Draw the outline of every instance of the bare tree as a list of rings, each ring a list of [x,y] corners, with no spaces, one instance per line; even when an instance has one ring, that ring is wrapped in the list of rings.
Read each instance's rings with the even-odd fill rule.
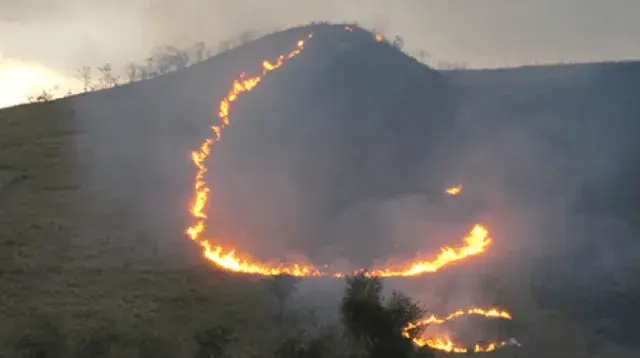
[[[98,69],[100,72],[102,77],[100,79],[104,89],[105,88],[114,87],[118,85],[119,78],[113,73],[113,69],[111,63],[107,63],[102,66],[98,67]]]
[[[55,86],[51,89],[44,89],[39,93],[34,95],[30,95],[27,100],[31,103],[38,103],[47,102],[53,100],[55,97],[53,93],[59,89],[59,86]]]
[[[83,92],[86,93],[92,89],[91,80],[92,82],[92,68],[88,66],[83,66],[78,69],[78,78],[82,81],[83,85]]]
[[[172,46],[166,48],[166,60],[169,64],[171,69],[175,71],[186,68],[190,64],[190,60],[188,51],[184,51]]]
[[[246,30],[239,35],[238,39],[240,43],[241,44],[245,44],[256,39],[258,36],[257,32],[254,30]]]
[[[146,59],[146,67],[144,71],[145,75],[144,79],[150,79],[154,77],[155,77],[156,73],[154,66],[154,57],[150,57]]]
[[[141,80],[145,80],[150,78],[149,72],[147,68],[148,67],[141,67],[140,69],[139,67],[138,79]]]
[[[395,36],[394,40],[392,41],[392,45],[397,48],[397,49],[402,50],[403,46],[404,46],[404,42],[403,38],[399,36]]]
[[[428,52],[424,50],[420,50],[419,53],[419,57],[421,62],[424,63],[426,58],[430,58],[431,56],[432,55]]]
[[[166,52],[166,48],[156,48],[153,52],[150,58],[153,64],[155,70],[158,75],[162,75],[168,73],[170,70],[171,65]]]
[[[127,66],[127,76],[129,83],[135,82],[138,77],[138,66],[134,63],[129,63]]]
[[[198,41],[193,47],[194,60],[196,63],[204,60],[206,55],[205,50],[206,52],[206,44],[202,41]]]
[[[221,41],[218,46],[218,53],[221,53],[230,50],[233,46],[233,42],[230,40],[223,40],[225,41]]]

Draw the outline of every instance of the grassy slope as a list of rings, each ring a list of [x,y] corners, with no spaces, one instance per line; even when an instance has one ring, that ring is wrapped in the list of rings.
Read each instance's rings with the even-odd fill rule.
[[[503,121],[510,125],[528,127],[528,133],[560,156],[574,148],[573,157],[589,162],[595,169],[602,165],[597,161],[612,163],[625,168],[605,181],[590,183],[575,177],[569,168],[562,171],[568,180],[556,175],[555,184],[560,190],[571,189],[572,182],[581,189],[577,199],[570,194],[568,200],[575,203],[569,208],[571,212],[596,216],[602,221],[620,222],[619,227],[628,226],[629,232],[637,232],[640,215],[637,186],[639,162],[637,141],[634,137],[638,130],[638,116],[640,112],[640,104],[635,98],[640,88],[640,62],[621,62],[531,67],[503,70],[452,71],[444,73],[446,77],[470,90],[468,99],[477,108],[473,115],[486,123]],[[565,251],[549,252],[545,255],[545,263],[535,271],[547,271],[552,281],[536,290],[536,295],[545,307],[560,309],[595,325],[602,325],[607,334],[629,344],[636,344],[632,328],[640,315],[635,303],[640,291],[633,278],[640,266],[633,264],[615,271],[604,269],[589,271],[587,257],[598,257],[598,245],[617,247],[618,253],[628,249],[618,246],[621,238],[601,234],[568,249],[576,256],[570,259]],[[583,138],[567,145],[562,141],[572,138]],[[557,272],[570,267],[574,270],[567,274]],[[496,127],[490,124],[489,131]],[[618,322],[611,327],[611,321]]]
[[[157,334],[181,349],[190,350],[192,332],[217,322],[233,323],[246,334],[242,349],[251,349],[255,340],[264,341],[271,333],[264,330],[265,319],[271,315],[271,297],[263,294],[261,285],[246,284],[246,280],[217,273],[204,263],[192,245],[183,240],[181,221],[172,222],[170,235],[184,244],[190,269],[165,270],[161,261],[153,266],[154,254],[144,256],[151,261],[150,267],[136,262],[136,253],[148,251],[151,246],[142,237],[126,201],[122,202],[118,184],[82,183],[79,178],[86,174],[82,162],[93,158],[83,156],[82,150],[94,140],[114,140],[97,132],[86,113],[79,113],[73,109],[77,102],[96,100],[92,105],[131,117],[123,119],[122,126],[146,126],[150,129],[160,127],[143,122],[172,106],[162,106],[162,102],[174,97],[176,107],[207,106],[205,113],[210,114],[216,100],[195,104],[170,82],[193,83],[197,86],[213,81],[222,83],[202,97],[220,98],[234,77],[250,65],[255,67],[263,53],[290,46],[305,30],[293,30],[259,44],[239,61],[228,61],[238,49],[216,57],[220,71],[211,76],[191,76],[192,71],[118,89],[41,104],[24,105],[0,111],[0,174],[12,181],[0,188],[0,285],[2,293],[0,308],[0,340],[7,343],[15,340],[21,328],[32,326],[41,317],[49,317],[75,341],[91,327],[116,327],[128,339],[119,349],[131,350],[140,339]],[[131,153],[123,158],[113,156],[113,168],[124,171],[137,164],[127,160]],[[196,139],[187,144],[191,147],[197,144],[203,134],[200,125]],[[186,147],[175,156],[185,163]],[[0,355],[6,355],[10,345],[3,343]],[[144,183],[134,183],[133,191],[144,188]],[[139,100],[127,101],[133,94]],[[150,138],[143,135],[141,145]]]
[[[128,221],[126,208],[112,209],[116,204],[107,191],[96,193],[79,182],[78,138],[84,135],[70,102],[86,100],[76,98],[41,104],[27,105],[0,111],[0,172],[15,179],[0,189],[0,287],[3,295],[0,310],[0,338],[10,341],[15,338],[16,328],[31,326],[34,318],[41,316],[51,317],[74,340],[91,327],[115,326],[128,338],[118,349],[130,352],[138,339],[157,334],[179,350],[189,352],[191,332],[214,321],[232,324],[243,332],[243,350],[261,349],[270,345],[269,317],[271,298],[265,295],[261,287],[243,278],[231,277],[215,272],[205,265],[193,265],[187,269],[164,269],[160,266],[142,267],[123,252],[140,250],[141,242],[135,223]],[[512,302],[519,302],[518,313],[530,312],[522,318],[534,331],[535,347],[526,349],[520,357],[539,357],[541,352],[546,357],[584,357],[585,339],[582,332],[559,316],[550,313],[537,311],[528,300],[528,290],[513,289]],[[162,91],[169,91],[169,77],[150,83],[140,83],[127,90],[137,93],[151,90],[154,85]],[[221,59],[220,82],[237,72],[230,68],[240,66]],[[106,101],[122,88],[86,97],[101,96]],[[189,99],[178,98],[179,106],[190,106]],[[100,237],[87,239],[87,229]],[[210,94],[212,98],[218,98],[223,88]],[[603,351],[600,356],[612,356],[612,351]],[[191,261],[196,261],[197,253],[191,251]],[[123,111],[131,108],[121,105]],[[172,94],[180,95],[176,88]]]

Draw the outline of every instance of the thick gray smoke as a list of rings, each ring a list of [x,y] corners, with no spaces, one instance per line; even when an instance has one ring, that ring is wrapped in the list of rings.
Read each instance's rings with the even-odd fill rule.
[[[539,62],[584,61],[637,58],[640,52],[636,39],[640,30],[634,15],[640,11],[638,2],[623,0],[603,2],[593,0],[567,0],[561,4],[551,0],[514,3],[502,0],[494,0],[476,3],[460,0],[442,2],[399,0],[392,3],[380,0],[316,1],[277,0],[268,2],[256,1],[192,0],[179,2],[163,0],[115,0],[107,2],[94,0],[26,0],[18,1],[2,0],[0,4],[0,46],[6,56],[41,63],[54,69],[72,72],[84,64],[94,66],[109,62],[120,68],[130,61],[143,59],[155,45],[191,46],[202,39],[215,48],[221,41],[234,38],[247,29],[265,32],[319,20],[342,21],[357,21],[365,26],[377,28],[390,36],[402,35],[409,51],[426,50],[433,61],[444,60],[462,62],[475,67],[514,66]]]
[[[507,72],[445,73],[445,81],[455,87],[446,94],[454,99],[444,119],[456,125],[443,140],[421,146],[421,135],[409,138],[388,130],[406,117],[425,117],[408,131],[428,135],[437,115],[379,111],[386,98],[410,86],[401,82],[375,87],[365,78],[343,84],[339,91],[359,93],[358,105],[333,95],[339,88],[324,88],[333,78],[334,63],[316,53],[289,67],[286,74],[270,76],[256,91],[241,98],[232,109],[232,124],[214,150],[207,178],[211,181],[210,233],[215,240],[262,259],[304,259],[342,269],[404,261],[415,257],[432,258],[442,245],[457,246],[474,223],[481,222],[489,228],[494,242],[486,254],[442,272],[416,281],[391,281],[388,288],[400,288],[441,314],[463,307],[505,303],[486,287],[493,277],[501,285],[527,288],[521,294],[531,297],[530,285],[563,286],[576,271],[582,275],[574,280],[584,282],[594,273],[620,273],[637,258],[636,230],[620,218],[604,218],[585,202],[588,193],[617,194],[606,189],[620,185],[619,177],[633,158],[633,124],[629,122],[635,108],[625,94],[608,94],[630,89],[607,81],[601,69],[585,67],[568,73],[555,69],[550,81],[544,69]],[[271,42],[241,56],[232,64],[201,76],[184,74],[72,100],[79,127],[85,132],[77,144],[81,175],[89,197],[122,222],[97,221],[86,229],[111,233],[112,226],[135,227],[140,231],[101,239],[127,262],[142,266],[169,267],[199,262],[194,245],[187,244],[182,231],[188,222],[186,213],[193,170],[187,154],[210,134],[218,103],[236,74],[259,67],[259,60],[292,48]],[[319,298],[318,290],[328,290],[333,298],[341,285],[309,283],[300,295]],[[404,62],[384,64],[391,69],[375,78],[401,78]],[[466,188],[460,197],[449,197],[442,192],[446,186],[460,184]],[[430,109],[439,103],[423,92],[412,93]],[[410,147],[420,155],[404,161],[406,151],[394,156],[394,149]],[[557,279],[538,273],[543,264]],[[388,122],[372,120],[384,112]],[[367,95],[373,88],[389,91]]]

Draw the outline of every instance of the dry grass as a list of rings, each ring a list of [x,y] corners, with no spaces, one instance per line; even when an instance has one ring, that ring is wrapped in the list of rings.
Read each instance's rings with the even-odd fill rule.
[[[0,308],[0,339],[8,343],[42,319],[49,319],[63,331],[70,341],[75,341],[93,328],[112,327],[126,338],[123,349],[131,349],[133,343],[145,337],[159,335],[176,345],[177,349],[189,349],[192,334],[197,330],[218,322],[230,323],[247,332],[249,345],[254,332],[263,332],[264,321],[270,317],[270,301],[263,299],[262,286],[247,284],[245,280],[217,274],[204,264],[185,271],[167,271],[138,268],[109,248],[110,238],[92,241],[95,245],[83,245],[79,236],[92,222],[93,212],[100,210],[95,201],[88,202],[81,184],[76,181],[74,157],[74,135],[82,135],[74,131],[73,114],[66,101],[17,107],[0,112],[0,168],[3,180],[0,189],[0,285],[2,294]],[[113,227],[121,239],[136,243],[135,228]],[[95,256],[114,255],[105,257],[93,264]],[[5,355],[12,344],[3,344]],[[101,267],[99,262],[110,263]],[[103,212],[106,219],[109,213]]]
[[[138,228],[127,225],[126,212],[115,212],[108,206],[101,206],[101,197],[84,188],[79,179],[75,137],[84,135],[78,131],[68,100],[36,104],[0,111],[0,323],[0,337],[3,342],[2,356],[9,356],[12,345],[21,334],[32,329],[40,319],[51,320],[62,332],[71,347],[93,330],[116,332],[120,338],[113,356],[134,356],[140,340],[149,339],[164,342],[163,352],[174,352],[179,356],[190,356],[193,349],[192,335],[196,330],[221,322],[241,332],[241,343],[237,348],[239,356],[268,356],[274,340],[271,299],[259,284],[249,279],[229,276],[216,272],[204,263],[183,269],[146,268],[131,261],[131,255],[123,255],[128,250],[137,250],[146,243],[140,240]],[[590,339],[584,331],[556,313],[537,311],[525,284],[510,287],[510,302],[518,302],[519,318],[530,332],[529,345],[518,351],[517,357],[588,357],[587,346]],[[615,346],[605,346],[595,357],[630,357],[638,355]],[[513,357],[514,351],[493,353],[497,357]],[[198,252],[187,250],[195,261]],[[88,240],[89,232],[97,236]]]

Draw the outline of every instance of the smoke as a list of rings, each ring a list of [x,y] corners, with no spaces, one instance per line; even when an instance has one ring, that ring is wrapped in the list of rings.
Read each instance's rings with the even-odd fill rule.
[[[423,92],[416,92],[427,110],[418,113],[390,111],[383,105],[387,98],[366,96],[373,83],[364,78],[341,82],[322,70],[329,66],[317,52],[306,57],[298,68],[294,62],[285,74],[276,73],[255,91],[240,99],[232,111],[232,126],[222,134],[222,142],[215,146],[208,178],[214,184],[209,212],[213,239],[261,259],[302,259],[341,270],[433,255],[443,245],[456,246],[475,222],[487,223],[494,241],[485,256],[415,281],[391,280],[387,288],[403,290],[440,315],[469,306],[503,303],[486,286],[486,281],[496,277],[520,288],[537,278],[529,271],[547,257],[553,273],[584,272],[584,278],[597,271],[617,272],[637,258],[637,246],[630,241],[637,232],[624,223],[609,219],[606,225],[593,213],[579,219],[572,211],[586,191],[614,186],[633,149],[631,130],[623,126],[627,113],[614,112],[620,102],[582,89],[605,86],[595,70],[553,75],[556,83],[549,86],[542,74],[515,71],[501,79],[499,73],[448,74],[447,80],[457,85],[469,81],[476,85],[471,93],[456,88],[456,110],[444,120],[456,123],[454,135],[423,147],[419,135],[411,138],[389,130],[389,121],[405,125],[413,133],[431,133],[426,122],[440,123],[430,109],[438,104]],[[83,133],[77,144],[79,169],[89,201],[99,204],[106,212],[86,214],[90,219],[80,245],[107,245],[126,261],[162,267],[193,263],[195,256],[182,234],[193,171],[187,155],[207,135],[220,98],[225,95],[232,78],[265,57],[264,51],[246,52],[237,62],[201,76],[187,75],[151,85],[144,84],[72,99],[77,121]],[[268,15],[242,23],[243,16],[228,16],[247,5],[233,2],[239,9],[215,13],[214,28],[206,30],[221,38],[234,35],[248,24],[263,29],[303,22],[295,9],[256,7],[261,14],[295,13],[284,21]],[[321,297],[336,297],[336,282],[303,284],[300,294],[311,307],[322,301]],[[376,13],[363,15],[381,29],[392,28],[393,16]],[[466,189],[458,198],[443,194],[444,187],[462,183]],[[135,231],[95,239],[95,233],[133,226]],[[563,254],[579,252],[590,244],[586,259],[564,261]],[[388,63],[390,73],[402,76],[405,62]],[[328,10],[312,8],[314,17],[333,19],[323,11],[338,11],[326,4]],[[337,96],[358,93],[359,107]],[[288,50],[269,42],[263,47],[273,54]],[[425,153],[404,162],[408,149]],[[160,43],[168,38],[157,32],[152,41]],[[322,88],[330,78],[341,86]],[[401,88],[379,86],[394,95]],[[349,16],[351,8],[344,4],[342,18]],[[238,20],[238,28],[229,25],[227,19]],[[387,106],[393,108],[406,104],[400,101]],[[403,183],[425,183],[405,188]],[[612,235],[616,240],[599,241]],[[531,84],[519,85],[527,77]],[[429,119],[411,122],[407,118]]]
[[[72,72],[82,65],[94,66],[109,62],[120,68],[130,61],[141,61],[155,45],[189,46],[202,39],[215,48],[221,41],[234,38],[247,29],[268,32],[313,21],[357,21],[365,26],[375,28],[390,36],[401,35],[410,51],[426,50],[434,60],[459,61],[471,66],[486,67],[528,64],[536,62],[587,61],[638,57],[639,50],[636,39],[639,29],[634,17],[638,4],[622,0],[606,3],[577,1],[543,4],[539,1],[516,5],[502,0],[496,0],[475,4],[464,1],[430,2],[396,1],[392,3],[380,0],[312,1],[279,0],[266,3],[258,1],[214,1],[194,0],[178,3],[164,0],[98,1],[59,0],[52,2],[32,0],[0,3],[0,20],[2,28],[0,39],[3,50],[8,56],[42,63],[57,70]],[[605,28],[596,24],[609,18],[614,19]],[[540,19],[546,19],[541,27]]]
[[[595,307],[613,301],[627,308],[628,299],[621,303],[617,284],[631,289],[633,266],[640,252],[636,238],[639,232],[624,217],[630,213],[619,200],[629,192],[621,189],[634,152],[633,123],[629,123],[634,107],[623,105],[628,95],[619,93],[627,84],[609,82],[612,68],[583,67],[578,70],[554,73],[556,84],[539,87],[546,82],[544,68],[532,73],[515,71],[499,81],[475,77],[475,92],[462,92],[455,117],[457,140],[438,143],[444,155],[430,155],[418,164],[425,167],[410,174],[393,161],[376,161],[382,172],[418,176],[407,182],[433,181],[432,177],[443,178],[438,187],[464,183],[465,191],[459,197],[439,196],[412,188],[385,196],[375,190],[366,171],[359,175],[358,188],[368,188],[367,194],[326,215],[320,237],[331,243],[318,250],[309,250],[326,263],[335,258],[354,266],[382,263],[434,252],[442,245],[456,245],[472,222],[482,222],[489,227],[494,243],[485,254],[421,279],[387,281],[388,289],[399,289],[416,298],[435,313],[444,314],[466,307],[499,305],[520,310],[534,309],[531,303],[564,310],[596,325],[601,318],[593,313]],[[307,203],[336,194],[330,188],[298,185],[295,196]],[[389,135],[375,144],[382,147],[396,147],[406,138]],[[359,164],[353,160],[322,174],[335,177]],[[627,313],[621,310],[607,309],[608,317],[624,327]],[[477,322],[463,321],[456,325],[456,332],[481,330]],[[313,285],[303,301],[311,306],[318,290],[331,289]],[[300,168],[295,166],[285,175],[286,164],[281,163],[278,172],[287,177],[295,177]],[[591,195],[609,197],[614,203],[591,202],[585,198]],[[470,80],[474,74],[450,74],[452,81]],[[357,151],[355,140],[341,147],[345,153]],[[517,81],[525,75],[530,75],[528,86],[518,86]],[[306,156],[306,147],[297,147],[296,156]],[[291,131],[304,131],[304,121]],[[386,177],[388,186],[395,187],[394,180]],[[309,221],[297,219],[292,225],[303,224]],[[480,74],[498,77],[498,72]],[[377,126],[372,119],[368,125]]]

